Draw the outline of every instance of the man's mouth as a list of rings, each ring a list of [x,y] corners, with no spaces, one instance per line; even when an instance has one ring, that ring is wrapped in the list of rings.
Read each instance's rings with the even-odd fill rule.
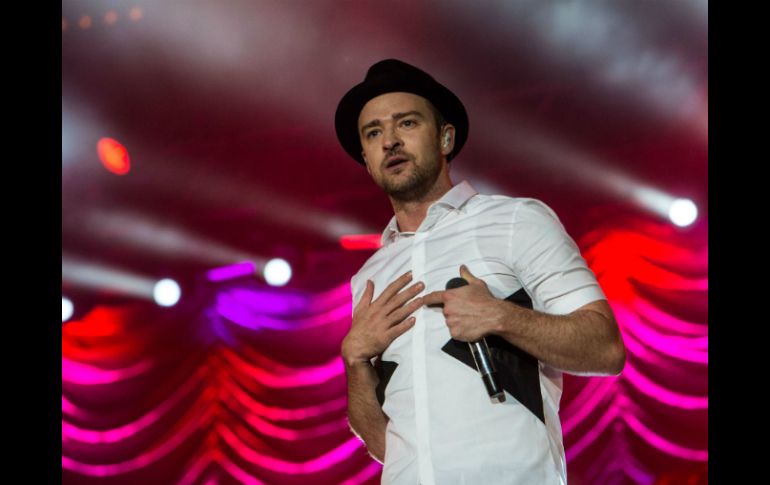
[[[402,164],[410,160],[406,157],[402,155],[396,155],[386,159],[385,166],[386,170],[391,168]]]

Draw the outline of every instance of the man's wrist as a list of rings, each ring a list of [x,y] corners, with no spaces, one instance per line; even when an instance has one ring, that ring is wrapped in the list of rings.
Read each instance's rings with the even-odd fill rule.
[[[511,332],[511,326],[515,317],[517,308],[514,308],[515,305],[505,300],[497,300],[496,305],[497,309],[496,316],[493,320],[489,333],[495,335],[503,337],[507,334]]]
[[[342,357],[346,368],[355,368],[365,366],[370,366],[372,365],[369,359],[361,357],[347,357],[343,355]]]

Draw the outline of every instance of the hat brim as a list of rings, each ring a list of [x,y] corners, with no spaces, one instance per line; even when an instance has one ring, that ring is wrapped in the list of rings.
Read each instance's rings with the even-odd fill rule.
[[[467,140],[469,125],[467,113],[462,103],[456,95],[439,83],[431,79],[417,79],[392,76],[365,80],[352,88],[342,97],[335,114],[335,128],[338,139],[347,153],[361,165],[365,165],[362,155],[362,150],[358,129],[358,119],[361,111],[367,102],[380,95],[392,92],[405,92],[415,94],[425,98],[431,102],[442,115],[446,121],[455,127],[455,143],[449,158],[454,158],[460,151]]]

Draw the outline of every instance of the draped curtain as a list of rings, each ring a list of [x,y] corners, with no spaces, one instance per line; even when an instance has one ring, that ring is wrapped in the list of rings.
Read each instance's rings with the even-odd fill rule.
[[[65,323],[62,328],[62,483],[77,484],[350,484],[379,484],[380,468],[347,426],[345,375],[338,348],[350,324],[350,290],[347,282],[320,294],[270,288],[245,280],[201,290],[192,302],[169,310],[140,303],[97,307],[79,320]],[[583,377],[566,375],[561,414],[570,484],[706,484],[708,391],[707,242],[700,232],[692,234],[646,220],[633,220],[608,224],[585,234],[577,241],[615,311],[628,352],[627,366],[619,377]]]

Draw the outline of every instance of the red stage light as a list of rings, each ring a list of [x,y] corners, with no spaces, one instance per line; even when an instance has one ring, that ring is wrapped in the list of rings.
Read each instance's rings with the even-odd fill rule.
[[[118,175],[124,175],[130,171],[130,161],[128,153],[125,147],[117,141],[113,139],[104,137],[98,141],[97,148],[98,155],[102,163],[109,171]]]
[[[363,235],[345,235],[340,237],[340,243],[343,248],[349,250],[374,249],[379,249],[381,246],[381,234],[365,234]]]

